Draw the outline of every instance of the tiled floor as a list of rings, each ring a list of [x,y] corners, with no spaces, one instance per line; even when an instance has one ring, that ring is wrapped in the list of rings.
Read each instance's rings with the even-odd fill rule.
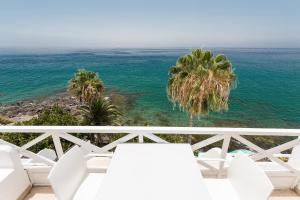
[[[271,198],[269,199],[272,200],[300,200],[300,197],[293,191],[287,190],[281,191],[283,190],[275,190],[273,193]]]
[[[29,194],[27,196],[24,200],[55,200],[55,195],[54,195],[52,190],[51,187],[33,187]]]
[[[55,197],[50,187],[34,187],[28,195],[24,200],[55,200]],[[300,198],[295,192],[287,190],[281,191],[282,190],[277,190],[275,191],[274,191],[270,200],[300,200]]]

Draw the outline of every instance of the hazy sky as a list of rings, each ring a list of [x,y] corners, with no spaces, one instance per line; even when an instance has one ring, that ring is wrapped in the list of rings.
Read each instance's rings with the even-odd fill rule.
[[[138,47],[261,47],[300,47],[300,0],[167,0],[49,0],[0,0],[0,47],[44,47],[48,48],[61,47],[69,48]]]

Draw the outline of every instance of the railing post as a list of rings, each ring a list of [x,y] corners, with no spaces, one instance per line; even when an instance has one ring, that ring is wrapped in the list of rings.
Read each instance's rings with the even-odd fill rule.
[[[138,137],[139,143],[143,143],[144,142],[143,135],[144,134],[139,134]]]
[[[218,178],[220,178],[222,174],[223,168],[224,170],[225,161],[227,154],[231,138],[231,136],[225,136],[223,142],[222,146],[221,159],[225,159],[222,161],[220,161],[218,176]]]
[[[55,134],[52,134],[53,141],[55,148],[58,158],[62,158],[61,157],[64,153],[63,154],[63,150],[59,136]]]

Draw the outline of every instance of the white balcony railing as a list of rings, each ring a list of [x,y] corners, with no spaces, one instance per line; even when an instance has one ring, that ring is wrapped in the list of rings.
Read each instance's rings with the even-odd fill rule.
[[[256,161],[264,159],[268,159],[285,168],[285,169],[296,176],[294,186],[297,184],[300,176],[299,170],[278,157],[284,156],[288,157],[289,155],[281,154],[281,152],[291,149],[300,144],[300,129],[273,129],[251,128],[213,128],[179,127],[132,127],[120,126],[116,127],[110,126],[0,126],[0,133],[5,134],[18,133],[22,134],[35,133],[40,133],[40,135],[22,146],[17,146],[2,139],[0,139],[0,143],[9,145],[17,149],[19,153],[25,157],[31,158],[32,160],[52,167],[56,162],[27,150],[36,144],[49,137],[52,137],[56,153],[59,159],[64,153],[61,142],[62,139],[69,141],[80,146],[89,152],[95,154],[108,152],[112,150],[120,143],[124,143],[135,138],[137,138],[138,143],[144,143],[144,137],[158,143],[170,143],[157,135],[179,135],[212,135],[209,138],[192,144],[193,151],[195,151],[219,141],[222,141],[222,148],[221,157],[215,160],[219,161],[220,164],[218,168],[211,165],[205,160],[198,160],[203,166],[211,170],[217,170],[221,173],[224,168],[224,164],[228,151],[231,140],[234,139],[256,152],[250,156]],[[122,133],[126,135],[102,147],[97,146],[74,136],[72,133],[116,134]],[[264,149],[248,140],[243,136],[280,136],[285,137],[294,136],[294,138],[283,144],[280,144],[269,149]]]

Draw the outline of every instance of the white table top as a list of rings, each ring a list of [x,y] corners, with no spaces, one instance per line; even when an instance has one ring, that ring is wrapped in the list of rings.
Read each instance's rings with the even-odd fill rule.
[[[121,144],[118,145],[114,154],[106,175],[103,180],[101,188],[97,195],[97,200],[210,200],[209,194],[198,166],[195,159],[190,145],[186,144]]]

